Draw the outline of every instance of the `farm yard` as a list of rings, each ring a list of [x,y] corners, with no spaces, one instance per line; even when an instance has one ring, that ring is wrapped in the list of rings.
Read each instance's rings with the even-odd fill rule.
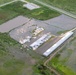
[[[55,11],[41,5],[40,6],[39,4],[40,8],[32,10],[26,9],[28,8],[23,7],[24,3],[25,5],[26,3],[20,1],[16,1],[18,2],[15,2],[0,8],[0,75],[56,75],[52,72],[50,72],[50,71],[45,65],[44,67],[44,62],[50,57],[46,57],[46,58],[42,55],[44,51],[46,51],[48,48],[49,47],[56,43],[62,36],[59,36],[70,30],[76,27],[76,20],[70,17],[63,14],[61,14]],[[74,35],[65,43],[64,43],[62,48],[60,48],[61,50],[54,56],[52,60],[51,59],[48,64],[49,68],[51,66],[55,68],[61,75],[76,75],[76,58],[75,60],[76,54],[76,35],[76,31],[74,31]],[[42,0],[49,4],[51,4],[58,7],[66,10],[71,12],[71,13],[75,14],[75,10],[71,7],[76,6],[71,3],[71,1],[70,2],[64,1],[59,1],[62,3],[57,4],[59,3],[55,0]],[[26,47],[26,45],[30,46],[30,44],[31,44],[37,40],[45,34],[50,32],[52,37],[44,44],[44,43],[35,51],[30,48]],[[23,40],[22,38],[29,36],[29,35],[33,37],[31,42],[26,44],[27,43],[21,44],[20,43],[20,39]],[[37,29],[35,28],[39,28],[39,27],[44,29],[43,31],[36,36],[33,36],[33,32]],[[8,2],[13,0],[0,0],[0,4],[1,4]],[[36,3],[38,5],[34,0],[26,0],[28,1]],[[63,4],[65,2],[66,7],[64,6],[63,8]],[[67,3],[68,5],[68,6],[66,5]]]

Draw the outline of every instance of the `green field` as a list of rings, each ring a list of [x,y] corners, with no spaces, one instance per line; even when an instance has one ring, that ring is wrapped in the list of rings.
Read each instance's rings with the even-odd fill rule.
[[[0,0],[0,4],[3,4],[9,2],[14,0]]]
[[[76,46],[75,48],[76,40],[75,39],[76,37],[73,38],[70,40],[71,41],[66,44],[65,45],[57,55],[56,53],[56,56],[52,58],[52,59],[48,64],[48,66],[52,66],[53,67],[62,75],[76,75],[76,70],[75,72],[76,68],[74,66],[76,65],[73,63],[76,63],[76,59],[75,61],[74,57],[76,54],[75,55],[76,51],[75,50]]]
[[[49,8],[43,7],[41,5],[41,8],[33,10],[32,11],[25,8],[23,8],[23,4],[25,3],[20,2],[16,2],[11,4],[10,4],[1,8],[0,9],[0,24],[15,17],[19,15],[23,15],[30,18],[33,18],[41,20],[45,20],[61,15],[59,13],[52,10],[47,9]]]
[[[76,15],[76,0],[39,0],[44,2],[52,5],[65,10],[70,12]]]

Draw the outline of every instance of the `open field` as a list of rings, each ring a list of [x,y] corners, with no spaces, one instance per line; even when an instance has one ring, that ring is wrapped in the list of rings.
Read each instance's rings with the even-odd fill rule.
[[[39,0],[44,2],[50,4],[59,8],[63,9],[76,15],[76,0]]]
[[[57,68],[55,69],[59,71],[61,75],[76,75],[76,64],[75,66],[76,61],[75,56],[76,58],[76,50],[75,52],[76,48],[75,46],[76,42],[76,38],[75,40],[76,36],[76,30],[74,36],[75,37],[72,37],[69,41],[68,39],[68,43],[65,44],[63,48],[62,48],[60,52],[58,52],[58,54],[48,63],[49,67],[50,65],[54,67],[55,68]]]
[[[46,73],[49,73],[45,75],[52,75],[48,69],[46,68],[47,69],[43,70],[43,72],[42,71],[39,70],[37,64],[36,66],[37,61],[39,65],[40,64],[39,61],[43,58],[41,56],[37,57],[37,54],[32,52],[32,49],[30,54],[29,56],[29,52],[27,53],[26,49],[22,48],[22,47],[19,43],[12,39],[10,37],[7,33],[0,33],[0,75],[34,75],[38,74],[39,75],[43,75],[41,74],[46,71]]]
[[[19,15],[23,15],[29,17],[29,18],[33,18],[41,20],[44,20],[52,18],[60,15],[59,13],[52,10],[49,10],[48,8],[41,6],[41,8],[33,10],[29,10],[25,8],[23,8],[23,4],[25,3],[20,2],[17,2],[10,4],[1,8],[0,9],[0,24],[15,17]]]
[[[0,5],[8,2],[12,1],[14,0],[0,0]]]

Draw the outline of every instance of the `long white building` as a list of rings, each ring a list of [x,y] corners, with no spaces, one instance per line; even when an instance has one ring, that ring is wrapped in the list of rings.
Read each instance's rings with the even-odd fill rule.
[[[71,32],[67,32],[64,36],[64,37],[60,39],[60,40],[47,50],[45,50],[47,51],[43,53],[44,56],[48,56],[54,51],[62,44],[70,37],[73,35],[73,32],[69,31]]]
[[[29,46],[32,47],[33,50],[35,50],[44,43],[51,38],[51,34],[50,33],[46,33],[48,34],[45,34],[40,38],[32,44]]]

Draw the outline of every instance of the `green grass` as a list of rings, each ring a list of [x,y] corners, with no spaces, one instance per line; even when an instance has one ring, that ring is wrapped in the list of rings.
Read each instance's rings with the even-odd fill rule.
[[[39,0],[44,2],[52,5],[65,10],[70,12],[76,15],[76,0]]]
[[[8,51],[8,47],[13,46],[19,43],[16,42],[16,41],[11,38],[10,37],[7,33],[0,33],[0,75],[21,75],[21,72],[25,65],[25,63],[24,62],[14,58],[11,54],[10,56],[10,52]]]
[[[9,33],[0,33],[0,44],[5,44],[9,45],[9,46],[18,44],[18,42],[17,42],[11,38],[8,34]],[[3,46],[4,48],[4,45]]]
[[[19,43],[12,39],[8,34],[9,33],[0,33],[0,57],[2,57],[8,54],[7,46],[10,46],[19,45]]]
[[[54,73],[50,72],[50,70],[46,68],[43,64],[44,63],[40,64],[40,62],[33,67],[34,72],[33,75],[54,75]]]
[[[17,13],[16,12],[5,9],[0,9],[0,24],[1,24],[17,16],[19,14]]]
[[[0,0],[0,4],[3,4],[9,2],[14,0]]]
[[[20,75],[20,71],[21,71],[24,65],[25,64],[21,61],[13,59],[8,60],[7,58],[7,61],[4,61],[3,66],[0,66],[0,75]]]
[[[76,75],[76,73],[72,71],[69,67],[66,66],[62,63],[55,57],[50,61],[52,66],[58,70],[62,75]],[[64,59],[64,61],[65,61],[65,60]]]
[[[41,20],[45,20],[61,15],[57,12],[52,10],[50,10],[48,8],[41,6],[41,8],[33,10],[29,10],[25,8],[23,8],[23,4],[25,3],[20,2],[17,2],[10,4],[1,8],[0,9],[0,24],[15,17],[19,15],[23,15],[30,18],[33,18]]]
[[[48,64],[48,65],[53,67],[58,71],[60,71],[58,72],[62,75],[76,75],[76,72],[75,72],[70,68],[66,65],[65,64],[68,60],[71,54],[72,54],[72,50],[70,49],[68,49],[68,53],[66,58],[65,56],[65,58],[61,60],[59,59],[61,55],[59,54],[58,54],[54,57],[52,59]],[[62,52],[61,51],[61,53],[62,53]]]

